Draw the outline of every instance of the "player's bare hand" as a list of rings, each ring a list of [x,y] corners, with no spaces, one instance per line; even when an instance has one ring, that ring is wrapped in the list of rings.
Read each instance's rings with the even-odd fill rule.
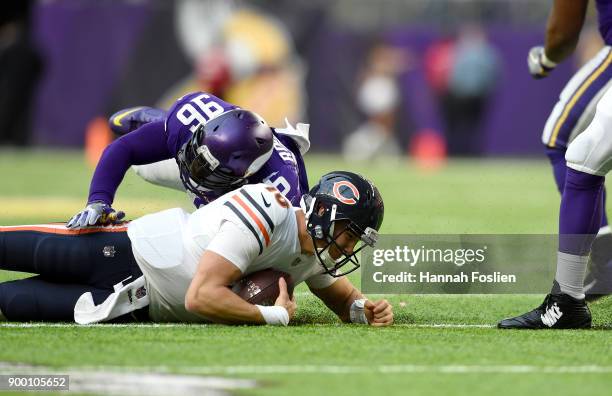
[[[368,320],[369,324],[373,326],[378,327],[388,326],[393,324],[393,313],[392,306],[386,299],[376,301],[366,300],[364,307],[364,312]]]
[[[121,211],[116,211],[109,205],[103,202],[90,202],[84,209],[73,216],[67,223],[66,227],[70,229],[78,229],[89,226],[98,225],[106,225],[119,223],[125,217],[125,213]]]
[[[288,311],[290,321],[293,317],[297,306],[293,297],[290,297],[287,289],[287,285],[285,280],[282,276],[279,279],[279,295],[275,302],[275,306],[281,306],[283,307]]]

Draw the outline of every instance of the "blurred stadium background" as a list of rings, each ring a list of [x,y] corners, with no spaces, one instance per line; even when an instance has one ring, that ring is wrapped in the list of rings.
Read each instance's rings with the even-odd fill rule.
[[[82,147],[86,140],[101,135],[106,117],[121,108],[138,105],[167,107],[178,97],[192,90],[209,90],[232,102],[260,113],[273,125],[301,121],[310,121],[313,152],[345,152],[353,159],[410,154],[417,157],[437,158],[446,154],[465,156],[532,156],[542,153],[538,135],[561,88],[576,68],[602,45],[595,30],[592,12],[575,56],[544,81],[534,83],[526,70],[526,51],[542,40],[550,0],[381,0],[377,1],[355,0],[259,0],[246,2],[214,0],[100,0],[48,0],[44,1],[3,1],[1,47],[0,137],[7,143],[52,147]]]
[[[271,124],[310,122],[311,152],[305,155],[311,182],[328,169],[343,168],[363,172],[379,185],[387,206],[383,233],[556,233],[559,197],[540,140],[541,129],[565,82],[601,46],[591,9],[575,56],[558,67],[548,79],[534,82],[526,70],[527,49],[542,42],[551,0],[259,0],[249,1],[199,0],[3,0],[0,8],[0,225],[63,221],[83,207],[94,163],[111,137],[106,118],[120,108],[139,105],[166,107],[189,90],[204,90],[263,115]],[[541,296],[388,296],[395,306],[398,326],[381,331],[353,326],[339,327],[323,306],[299,289],[297,329],[204,326],[120,328],[0,327],[0,374],[16,370],[6,362],[60,368],[130,367],[138,371],[220,375],[254,378],[262,382],[247,394],[492,394],[538,393],[555,395],[584,393],[605,394],[611,384],[611,346],[607,332],[501,333],[489,327],[502,317],[525,311],[540,300]],[[189,203],[182,194],[149,185],[130,173],[118,193],[115,206],[133,218],[155,210]],[[593,304],[594,323],[599,330],[610,330],[612,298]],[[23,275],[0,271],[0,281]]]

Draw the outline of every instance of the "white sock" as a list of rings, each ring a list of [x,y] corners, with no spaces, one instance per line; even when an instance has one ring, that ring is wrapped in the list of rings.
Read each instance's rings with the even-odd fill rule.
[[[567,294],[577,299],[584,299],[585,297],[583,292],[585,275],[588,261],[588,256],[581,256],[558,252],[557,266],[555,279],[558,283],[562,292]]]

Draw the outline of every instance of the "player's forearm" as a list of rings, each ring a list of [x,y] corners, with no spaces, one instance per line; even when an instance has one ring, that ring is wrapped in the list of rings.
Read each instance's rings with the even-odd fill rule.
[[[545,53],[547,58],[556,63],[560,63],[570,56],[575,51],[579,36],[569,35],[565,32],[558,30],[558,28],[553,26],[547,30],[545,45]]]
[[[545,46],[545,54],[547,58],[556,63],[559,63],[571,55],[575,50],[584,21],[588,0],[556,0],[547,23]]]
[[[95,170],[90,187],[88,202],[101,201],[110,205],[113,201],[117,189],[130,166],[149,163],[171,158],[170,154],[166,145],[163,122],[154,122],[143,126],[137,130],[125,135],[111,143],[105,150]]]
[[[341,302],[338,307],[336,311],[335,311],[340,320],[346,323],[351,323],[350,314],[350,309],[354,301],[359,299],[366,298],[354,287],[351,292],[344,301]]]
[[[356,300],[364,298],[360,291],[356,289],[346,277],[341,277],[329,286],[325,288],[319,289],[311,288],[311,291],[331,310],[344,322],[350,322],[350,312],[352,304]]]
[[[109,205],[113,202],[116,191],[119,185],[120,185],[127,170],[131,165],[129,162],[129,155],[125,146],[119,139],[110,145],[105,149],[95,170],[90,186],[88,202],[101,201]]]
[[[200,315],[216,323],[233,324],[264,324],[266,323],[259,309],[255,306],[243,300],[225,286],[208,287],[203,286],[195,290],[188,290],[185,302],[186,309],[190,312]]]

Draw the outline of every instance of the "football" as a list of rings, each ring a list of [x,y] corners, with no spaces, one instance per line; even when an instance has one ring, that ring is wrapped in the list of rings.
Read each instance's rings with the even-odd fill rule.
[[[284,272],[271,269],[264,269],[250,274],[239,280],[232,288],[233,291],[249,303],[254,304],[268,306],[273,306],[279,294],[278,280],[282,277],[286,280],[288,294],[292,297],[294,285],[290,275]]]

